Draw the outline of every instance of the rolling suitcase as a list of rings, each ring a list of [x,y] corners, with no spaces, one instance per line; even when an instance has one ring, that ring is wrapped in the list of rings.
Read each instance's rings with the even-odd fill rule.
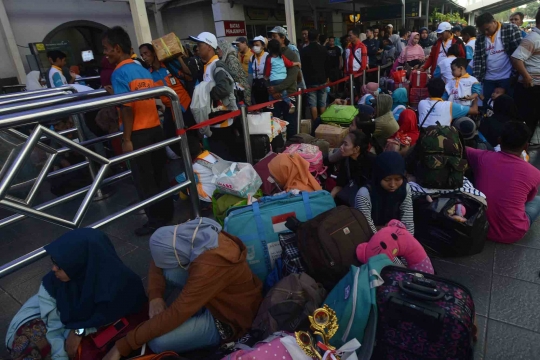
[[[415,71],[413,71],[410,76],[411,89],[412,88],[425,88],[427,87],[427,83],[429,79],[427,72]]]
[[[450,257],[469,256],[480,253],[484,247],[489,227],[487,219],[487,206],[471,198],[458,194],[445,194],[438,197],[433,197],[433,202],[428,202],[423,196],[413,201],[415,228],[415,237],[422,245],[428,254],[440,257]],[[456,221],[451,212],[458,205],[463,205],[467,211],[464,216],[465,222]]]
[[[475,307],[470,291],[460,284],[432,275],[396,266],[388,266],[383,268],[380,274],[384,284],[376,288],[376,295],[378,310],[377,337],[373,359],[386,359],[415,360],[425,359],[468,360],[473,358],[473,343],[475,323]]]
[[[256,164],[255,163],[254,168],[259,175],[262,181],[262,185],[261,188],[264,195],[271,195],[275,193],[279,192],[279,190],[275,184],[275,182],[271,176],[270,177],[270,172],[268,166],[271,160],[277,156],[277,154],[271,151],[267,156],[262,159]]]

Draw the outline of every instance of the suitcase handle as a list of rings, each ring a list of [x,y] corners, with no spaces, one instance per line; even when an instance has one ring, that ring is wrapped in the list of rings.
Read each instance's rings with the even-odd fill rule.
[[[444,292],[442,292],[435,288],[415,284],[409,281],[405,281],[401,280],[399,283],[399,287],[401,291],[408,295],[418,299],[430,301],[436,301],[440,299],[444,296]]]

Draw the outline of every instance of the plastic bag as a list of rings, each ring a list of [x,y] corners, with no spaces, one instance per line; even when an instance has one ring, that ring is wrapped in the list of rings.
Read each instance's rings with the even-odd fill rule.
[[[220,171],[214,168],[213,168],[217,188],[222,192],[238,196],[239,197],[245,198],[249,195],[253,196],[262,185],[262,181],[261,179],[251,164],[247,163],[235,163],[230,163],[230,166]]]

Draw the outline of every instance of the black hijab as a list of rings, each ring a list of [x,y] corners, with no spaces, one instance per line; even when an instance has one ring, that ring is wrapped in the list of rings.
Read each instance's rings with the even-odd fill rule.
[[[373,176],[370,188],[370,193],[372,209],[371,214],[375,226],[385,226],[391,219],[401,219],[400,208],[407,194],[406,189],[407,182],[405,176],[405,162],[402,156],[398,152],[390,151],[379,154],[376,159],[373,170]],[[382,188],[381,181],[391,175],[401,175],[404,179],[402,186],[393,192],[389,192]]]
[[[502,130],[505,123],[510,121],[514,121],[518,119],[518,112],[513,98],[506,94],[500,96],[493,101],[493,115],[482,120],[479,130],[489,143],[494,147],[498,145],[498,139],[502,134]]]
[[[422,27],[419,31],[420,38],[419,40],[419,44],[422,48],[426,48],[434,45],[434,43],[430,38],[429,33],[429,29],[426,27]],[[423,39],[421,35],[424,30],[427,31],[428,36],[426,37],[428,38]]]
[[[44,248],[54,261],[69,277],[71,281],[63,282],[58,279],[52,271],[45,276],[42,281],[43,285],[47,291],[56,301],[61,321],[67,329],[74,329],[96,327],[100,327],[115,321],[127,315],[139,312],[147,300],[141,279],[123,263],[117,255],[113,246],[106,234],[98,230],[87,228],[81,228],[68,232]]]

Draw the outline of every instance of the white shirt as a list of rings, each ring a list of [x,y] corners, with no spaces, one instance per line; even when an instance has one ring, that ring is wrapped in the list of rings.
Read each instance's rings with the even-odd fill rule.
[[[60,87],[69,83],[67,81],[63,74],[61,69],[53,65],[50,69],[48,74],[49,78],[50,86],[54,88],[55,87]]]
[[[513,58],[523,61],[526,69],[530,76],[533,78],[533,82],[535,86],[540,86],[540,29],[534,27],[521,42],[519,46],[512,55]],[[523,80],[522,76],[520,75],[519,81],[522,82]]]
[[[424,122],[422,127],[426,127],[436,125],[437,121],[443,126],[450,126],[452,119],[452,103],[448,101],[440,101],[440,99],[427,99],[425,100],[421,100],[418,106],[419,119],[420,123]],[[433,109],[425,121],[426,116],[433,106]],[[436,105],[434,104],[439,101]]]
[[[264,72],[266,60],[268,56],[268,52],[264,52],[260,57],[257,57],[254,53],[250,59],[250,66],[252,67],[253,73],[253,78],[256,79],[264,79]]]
[[[457,103],[458,104],[466,106],[472,106],[472,100],[459,100],[462,98],[472,95],[472,89],[473,85],[479,83],[477,78],[467,75],[458,79],[453,78],[452,81],[448,82],[445,89],[449,96],[448,101]]]
[[[441,77],[445,83],[446,84],[448,84],[453,78],[451,67],[451,63],[456,59],[455,55],[450,57],[446,57],[441,61],[440,61],[438,65],[440,69],[441,73]]]
[[[439,65],[441,61],[447,58],[447,53],[452,44],[452,38],[448,39],[445,44],[443,41],[439,49],[439,55],[437,61],[437,65]],[[444,47],[444,51],[443,49]]]
[[[485,80],[501,80],[510,78],[512,67],[509,56],[505,52],[503,43],[501,38],[500,23],[499,28],[493,38],[486,36],[486,51],[487,59]]]

